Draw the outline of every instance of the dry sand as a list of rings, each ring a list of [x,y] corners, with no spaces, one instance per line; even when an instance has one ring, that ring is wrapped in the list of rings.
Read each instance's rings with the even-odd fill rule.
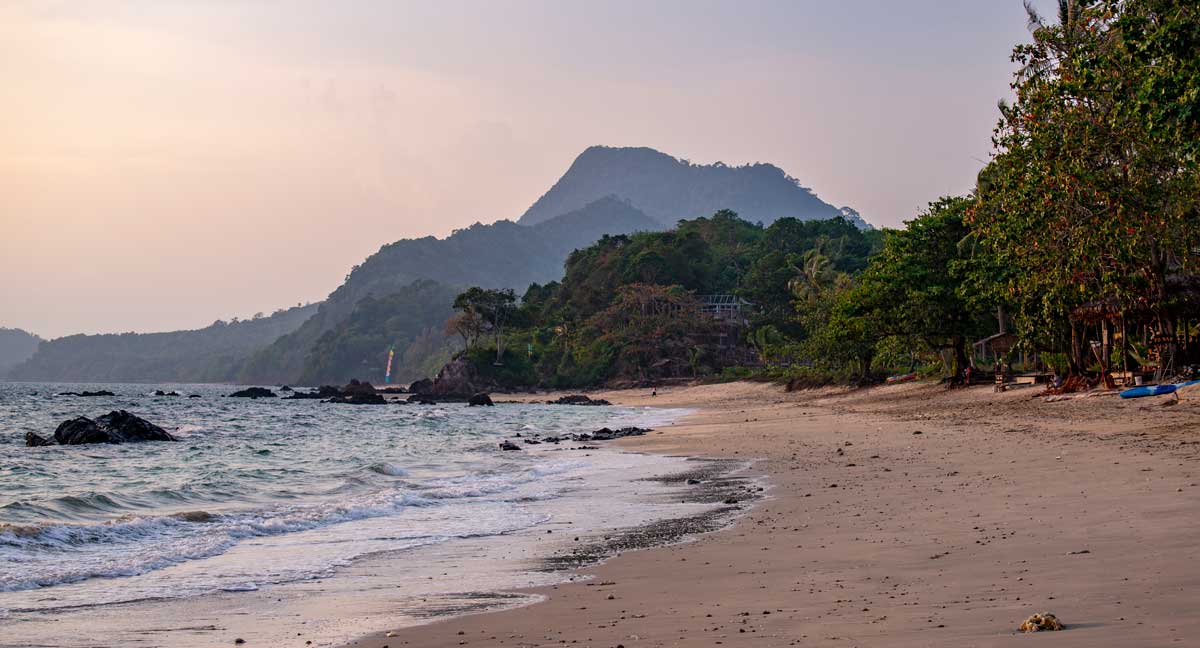
[[[546,601],[518,609],[468,616],[364,638],[352,646],[625,646],[994,646],[1007,645],[1102,646],[1200,646],[1200,401],[1157,398],[1123,401],[1111,396],[1045,404],[1030,388],[995,395],[988,387],[949,391],[935,385],[912,384],[857,391],[784,392],[775,385],[736,383],[665,390],[652,399],[645,390],[598,394],[618,404],[696,407],[702,411],[659,434],[619,441],[629,450],[716,457],[752,458],[773,487],[735,526],[684,544],[632,552],[583,571],[594,578],[539,591]],[[1044,611],[1056,614],[1068,630],[1027,636],[1014,632],[1025,616]]]

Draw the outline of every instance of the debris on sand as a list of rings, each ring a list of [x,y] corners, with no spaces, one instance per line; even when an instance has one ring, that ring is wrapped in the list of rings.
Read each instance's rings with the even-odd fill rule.
[[[1056,616],[1047,612],[1039,614],[1034,614],[1027,618],[1018,628],[1019,631],[1025,633],[1045,631],[1059,631],[1064,629],[1063,624],[1058,620]]]

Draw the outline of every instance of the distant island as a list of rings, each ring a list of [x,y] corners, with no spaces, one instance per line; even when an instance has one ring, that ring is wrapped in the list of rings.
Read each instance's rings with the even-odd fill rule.
[[[36,381],[127,382],[223,382],[235,375],[250,353],[298,326],[316,310],[315,304],[284,309],[268,316],[264,315],[243,320],[219,321],[201,329],[155,333],[131,333],[92,335],[73,335],[42,342],[33,355],[8,371],[11,379]]]
[[[469,226],[441,239],[432,236],[389,243],[348,272],[346,280],[322,302],[255,320],[216,324],[202,329],[150,334],[75,335],[44,342],[36,353],[15,363],[10,376],[22,380],[166,382],[171,381],[318,384],[382,376],[388,347],[396,350],[393,377],[402,382],[433,375],[460,345],[442,329],[456,294],[468,286],[525,291],[528,286],[561,280],[568,255],[607,236],[667,230],[683,219],[707,216],[729,207],[749,222],[769,224],[783,217],[804,221],[843,218],[862,230],[871,228],[852,208],[829,205],[776,166],[762,163],[744,166],[696,165],[649,148],[620,148],[592,146],[577,157],[563,176],[518,219]]]

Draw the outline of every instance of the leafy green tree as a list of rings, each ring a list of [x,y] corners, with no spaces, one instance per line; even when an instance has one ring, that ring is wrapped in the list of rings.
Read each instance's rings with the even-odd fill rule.
[[[487,289],[473,287],[455,297],[454,308],[465,316],[481,322],[484,330],[492,334],[496,349],[495,365],[501,365],[504,352],[504,327],[516,312],[516,295],[512,289]]]
[[[1057,25],[1034,19],[1034,42],[1016,47],[1012,58],[1021,65],[1014,82],[1016,102],[1003,106],[994,139],[998,154],[979,176],[978,207],[968,216],[977,237],[1002,273],[990,288],[996,300],[1012,304],[1021,336],[1030,341],[1064,329],[1073,308],[1100,300],[1116,311],[1154,311],[1172,299],[1166,276],[1194,263],[1190,251],[1197,243],[1200,224],[1197,202],[1199,187],[1193,142],[1185,141],[1194,108],[1185,107],[1197,50],[1180,59],[1179,43],[1195,42],[1195,10],[1178,9],[1184,4],[1131,0],[1124,2],[1065,2]],[[1085,358],[1080,334],[1070,326],[1071,369],[1081,371]]]
[[[1194,162],[1200,151],[1200,55],[1200,3],[1175,0],[1111,0],[1105,4],[1108,11],[1117,15],[1113,27],[1120,35],[1120,54],[1127,57],[1136,74],[1125,77],[1129,84],[1127,99],[1122,102],[1121,109],[1129,117],[1142,121],[1147,130],[1175,144],[1181,156]]]
[[[594,333],[597,347],[615,349],[616,374],[646,379],[672,374],[672,367],[690,367],[698,373],[705,338],[713,333],[714,321],[700,312],[700,304],[693,295],[681,287],[646,284],[631,284],[620,287],[616,300],[607,308],[590,319],[587,327]]]
[[[864,344],[891,336],[900,336],[921,342],[935,349],[950,349],[953,356],[951,374],[955,381],[961,381],[965,368],[970,364],[966,346],[972,338],[986,332],[984,315],[974,309],[964,296],[967,277],[964,261],[970,253],[963,244],[970,232],[964,218],[971,204],[970,198],[946,197],[931,204],[928,210],[906,224],[906,229],[889,233],[879,254],[874,257],[853,288],[837,306],[839,335],[849,344]]]

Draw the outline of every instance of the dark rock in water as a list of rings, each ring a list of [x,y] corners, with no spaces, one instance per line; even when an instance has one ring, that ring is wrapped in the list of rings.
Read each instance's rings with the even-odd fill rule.
[[[358,405],[367,404],[383,404],[387,402],[371,383],[352,379],[348,384],[342,387],[323,385],[314,392],[294,392],[289,396],[283,398],[288,399],[319,399],[329,403],[354,404]]]
[[[169,516],[182,521],[201,523],[207,523],[216,521],[217,516],[205,511],[186,511],[184,512],[175,513]]]
[[[426,396],[419,394],[412,394],[406,401],[411,404],[428,405],[436,405],[437,402]]]
[[[254,399],[259,398],[272,398],[277,396],[275,393],[268,389],[259,387],[252,387],[230,394],[229,397],[250,398]]]
[[[635,427],[627,427],[616,430],[612,430],[608,428],[603,428],[594,432],[590,435],[579,435],[579,440],[606,441],[632,436],[640,436],[645,434],[651,430]]]
[[[377,388],[380,393],[389,394],[401,394],[408,393],[408,390],[402,387],[390,386],[391,387]]]
[[[165,392],[162,390],[156,390],[154,393],[155,396],[181,396],[177,391]]]
[[[522,449],[519,446],[509,440],[505,440],[499,444],[499,448],[504,451],[518,451]]]
[[[472,395],[468,401],[468,406],[493,406],[494,404],[489,395],[489,394],[480,392]]]
[[[358,405],[383,405],[387,403],[386,399],[381,395],[376,393],[368,394],[357,393],[337,396],[324,401],[328,403],[336,403]]]
[[[291,387],[287,385],[284,385],[280,387],[280,392],[290,392],[294,391]]]
[[[295,400],[310,399],[317,400],[325,398],[316,392],[303,392],[295,391],[290,395],[282,397],[283,400]]]
[[[187,397],[189,398],[201,398],[202,396],[198,394],[192,394]]]
[[[612,405],[609,401],[602,399],[592,399],[586,395],[578,394],[573,395],[565,395],[555,400],[547,401],[547,404],[568,405],[599,406],[603,406]]]
[[[103,390],[92,392],[93,391],[74,392],[65,392],[58,394],[61,396],[92,397],[102,397],[115,396],[114,392]]]
[[[293,391],[291,395],[283,397],[283,399],[328,399],[338,397],[343,395],[341,391],[338,387],[325,385],[318,388],[318,390],[309,392]]]
[[[32,432],[27,432],[25,436],[25,445],[28,447],[35,447],[53,445],[56,443],[53,439],[47,439]]]
[[[371,383],[354,379],[340,389],[341,395],[345,396],[356,395],[376,395],[377,391]]]
[[[66,421],[59,425],[54,434],[54,441],[61,445],[72,445],[98,443],[116,444],[149,441],[175,441],[176,439],[160,427],[126,411],[121,410],[111,412],[94,420],[84,417],[79,417]],[[27,445],[30,440],[27,434]]]
[[[432,394],[434,385],[433,381],[427,378],[424,378],[411,383],[408,389],[408,392],[414,394],[425,395]]]

